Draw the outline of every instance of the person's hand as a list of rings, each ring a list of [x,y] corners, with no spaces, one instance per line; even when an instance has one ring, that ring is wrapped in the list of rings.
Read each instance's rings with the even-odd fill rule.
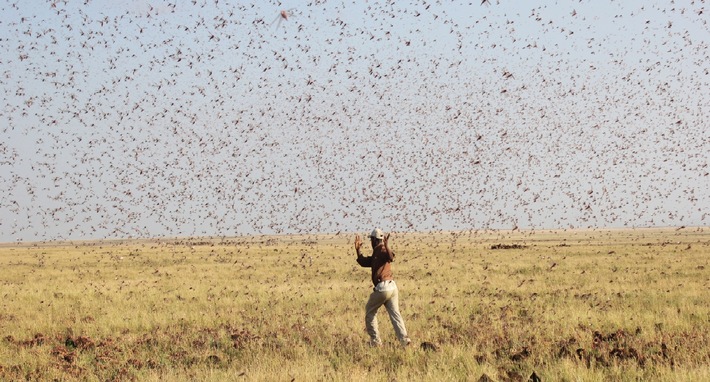
[[[354,243],[355,249],[358,254],[360,253],[360,249],[362,245],[362,241],[360,235],[358,234],[356,234],[355,241]]]
[[[388,233],[384,235],[383,243],[386,250],[388,250],[388,242],[390,235],[390,233]]]

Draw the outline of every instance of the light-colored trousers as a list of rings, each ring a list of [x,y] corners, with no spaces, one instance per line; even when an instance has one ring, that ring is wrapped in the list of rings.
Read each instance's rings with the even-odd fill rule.
[[[387,311],[397,337],[403,344],[408,342],[408,337],[404,322],[399,310],[398,295],[398,289],[392,280],[391,285],[383,291],[378,291],[377,288],[372,292],[366,305],[366,314],[365,318],[366,328],[371,340],[371,344],[377,346],[382,344],[379,334],[378,327],[378,321],[376,315],[379,308],[384,305]]]

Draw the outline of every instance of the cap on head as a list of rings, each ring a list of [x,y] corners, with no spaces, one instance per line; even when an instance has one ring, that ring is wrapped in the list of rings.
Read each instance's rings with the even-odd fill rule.
[[[385,237],[384,236],[383,232],[379,228],[375,228],[372,232],[370,236],[371,238],[381,240]]]

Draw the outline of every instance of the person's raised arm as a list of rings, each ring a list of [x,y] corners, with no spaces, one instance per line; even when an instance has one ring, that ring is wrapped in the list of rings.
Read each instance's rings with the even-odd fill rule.
[[[372,261],[372,257],[364,257],[361,252],[362,241],[360,237],[360,235],[356,235],[354,244],[357,255],[357,262],[360,266],[365,267],[371,267]]]
[[[361,257],[362,257],[361,250],[362,242],[361,238],[359,234],[356,234],[354,245],[358,258]]]
[[[394,253],[390,250],[388,246],[388,242],[390,237],[390,233],[388,233],[384,236],[383,240],[383,244],[386,252],[389,258],[389,260],[390,262],[394,261]]]

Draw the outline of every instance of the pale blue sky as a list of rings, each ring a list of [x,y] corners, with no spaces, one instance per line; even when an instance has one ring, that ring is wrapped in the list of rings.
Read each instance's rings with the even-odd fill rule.
[[[456,2],[315,1],[311,2],[141,1],[120,2],[91,0],[86,2],[0,1],[0,58],[2,104],[0,119],[0,241],[102,238],[368,231],[374,225],[390,231],[597,227],[708,226],[710,199],[710,73],[710,10],[700,1],[622,1]],[[287,10],[288,20],[280,20],[279,10]]]

